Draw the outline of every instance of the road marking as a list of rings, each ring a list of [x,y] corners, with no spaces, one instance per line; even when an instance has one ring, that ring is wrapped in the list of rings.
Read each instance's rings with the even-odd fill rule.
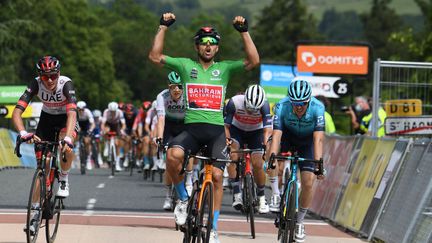
[[[110,175],[109,178],[110,179],[114,178],[114,176],[112,175]]]
[[[104,188],[105,187],[105,183],[102,183],[98,185],[97,188]]]
[[[86,207],[87,210],[83,213],[83,215],[88,216],[93,215],[94,213],[93,209],[95,204],[97,200],[94,198],[90,198],[92,199],[89,199],[87,204]]]

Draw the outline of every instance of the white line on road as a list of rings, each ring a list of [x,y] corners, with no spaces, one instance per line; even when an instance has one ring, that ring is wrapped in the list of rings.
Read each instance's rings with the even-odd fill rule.
[[[89,199],[87,204],[86,207],[87,210],[82,214],[88,216],[90,215],[93,215],[94,213],[95,212],[91,209],[93,209],[95,204],[97,200],[94,198],[90,198],[92,199]]]
[[[98,185],[97,188],[104,188],[105,187],[105,183],[102,183]]]

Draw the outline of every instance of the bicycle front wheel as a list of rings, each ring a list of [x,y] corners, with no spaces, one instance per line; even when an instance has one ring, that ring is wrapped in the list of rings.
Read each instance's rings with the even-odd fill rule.
[[[245,198],[245,212],[248,218],[250,223],[251,235],[254,240],[255,238],[255,233],[254,216],[255,208],[254,210],[255,204],[255,199],[254,192],[253,179],[251,175],[247,174],[245,177],[245,190],[244,194]]]
[[[63,206],[62,199],[55,197],[50,200],[50,208],[45,209],[50,211],[49,217],[46,220],[46,239],[48,243],[54,243],[56,237],[59,224],[60,220],[61,211]]]
[[[30,190],[27,208],[27,213],[25,231],[26,235],[27,243],[35,243],[37,239],[40,226],[42,222],[42,207],[44,203],[45,187],[44,189],[45,178],[41,169],[36,169],[33,178]]]
[[[285,243],[289,242],[290,243],[295,242],[294,237],[295,232],[296,216],[296,183],[294,183],[284,192],[288,193],[288,202],[282,210],[280,215],[281,219],[280,230],[282,229],[282,242]],[[283,197],[282,201],[286,201],[285,197]]]
[[[87,156],[85,150],[85,145],[80,143],[82,142],[83,144],[83,140],[81,141],[80,142],[79,152],[80,162],[80,171],[83,176],[86,172],[86,160]]]
[[[213,184],[209,183],[205,185],[204,192],[203,192],[201,204],[199,210],[199,214],[197,218],[197,223],[196,221],[198,235],[197,236],[197,243],[203,242],[204,243],[208,243],[210,238],[210,233],[212,228],[213,218]]]

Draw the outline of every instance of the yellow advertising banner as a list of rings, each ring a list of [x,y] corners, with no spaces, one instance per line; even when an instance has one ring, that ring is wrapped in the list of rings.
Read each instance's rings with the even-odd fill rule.
[[[32,117],[32,114],[33,110],[31,105],[29,105],[22,114],[21,118],[28,118]],[[6,118],[10,118],[12,117],[12,113],[15,107],[15,105],[6,105],[5,107],[7,108],[8,112],[5,117]]]
[[[0,129],[0,167],[19,166],[21,165],[21,161],[14,153],[14,144],[11,139],[9,133],[7,129]]]
[[[336,215],[336,221],[341,224],[349,228],[356,230],[360,230],[365,217],[371,203],[384,173],[395,145],[395,141],[372,140],[368,138],[364,140],[362,147],[341,202]]]

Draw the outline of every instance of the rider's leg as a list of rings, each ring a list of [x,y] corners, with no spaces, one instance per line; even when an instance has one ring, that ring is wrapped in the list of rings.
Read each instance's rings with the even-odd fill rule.
[[[217,224],[221,207],[222,203],[223,195],[223,172],[224,171],[219,168],[213,167],[212,178],[213,176],[214,192],[214,209],[213,230],[217,232]]]
[[[181,148],[177,147],[172,147],[174,148],[169,148],[167,151],[167,166],[166,170],[171,178],[176,190],[180,200],[185,201],[183,200],[187,200],[188,196],[185,187],[183,179],[184,179],[182,175],[178,175],[181,170],[182,165],[184,156],[184,152]]]

